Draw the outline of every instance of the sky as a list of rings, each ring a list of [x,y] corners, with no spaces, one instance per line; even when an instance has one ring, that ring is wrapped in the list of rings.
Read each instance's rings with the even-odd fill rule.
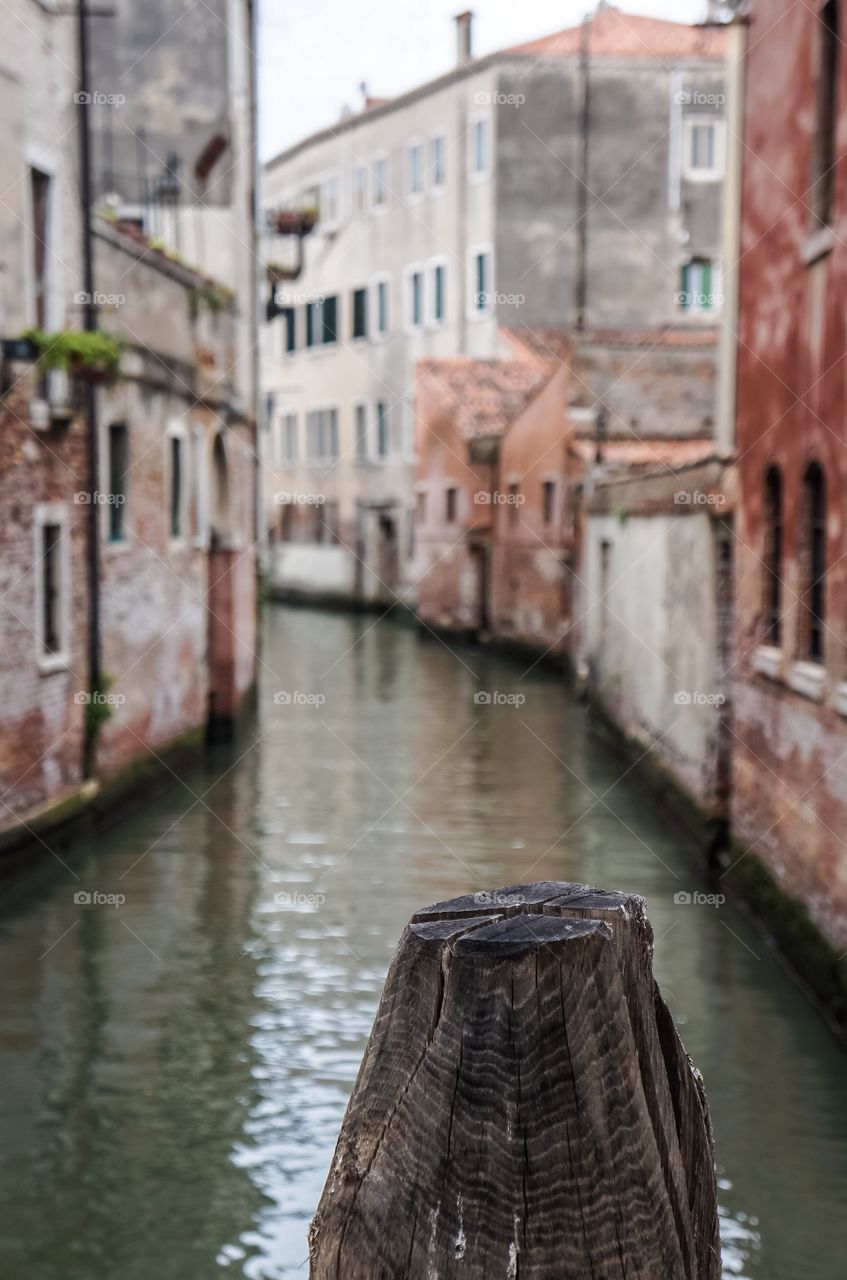
[[[455,62],[454,14],[469,6],[475,10],[474,53],[481,55],[578,24],[593,5],[590,0],[469,0],[428,0],[260,0],[260,153],[263,161],[303,137],[338,120],[345,105],[358,111],[362,100],[359,86],[365,82],[372,97],[391,97],[447,71]],[[616,0],[622,11],[691,22],[703,20],[707,0]]]

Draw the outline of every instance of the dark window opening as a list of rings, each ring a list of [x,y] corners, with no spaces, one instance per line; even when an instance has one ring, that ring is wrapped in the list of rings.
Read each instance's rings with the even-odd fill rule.
[[[804,479],[805,519],[805,574],[803,603],[806,617],[805,638],[805,655],[811,662],[822,663],[824,656],[826,545],[826,505],[825,482],[823,471],[818,463],[814,462],[808,466]]]
[[[31,169],[31,183],[33,246],[33,273],[35,324],[38,329],[47,329],[48,253],[48,232],[50,177],[37,169]]]
[[[289,354],[296,351],[296,312],[294,307],[285,307],[282,312],[283,324],[284,352]]]
[[[177,437],[171,437],[171,479],[170,502],[170,529],[171,537],[176,538],[180,537],[182,533],[182,492],[183,486],[182,463],[182,440]]]
[[[42,529],[42,543],[41,554],[43,611],[42,618],[42,633],[43,649],[46,654],[58,654],[61,649],[61,581],[60,551],[61,526],[57,524],[45,524]]]
[[[330,296],[323,299],[321,340],[323,344],[331,344],[336,342],[338,337],[337,314],[337,296]]]
[[[109,542],[119,542],[125,539],[125,507],[127,496],[127,483],[129,458],[128,441],[128,428],[122,424],[114,424],[109,427],[108,441],[109,491]]]
[[[519,487],[517,483],[508,484],[509,524],[516,524],[518,519],[519,493]]]
[[[814,176],[812,207],[817,221],[822,225],[829,225],[832,219],[836,152],[837,108],[840,41],[837,0],[829,0],[820,11],[819,26],[820,39],[817,88],[817,127],[815,131]]]
[[[549,524],[553,521],[554,515],[555,487],[555,482],[551,480],[542,481],[542,501],[543,519],[545,524]]]
[[[782,566],[783,544],[783,507],[782,478],[779,468],[772,466],[765,476],[765,543],[764,554],[765,576],[765,639],[768,644],[779,647],[782,633]]]
[[[381,401],[377,403],[377,452],[379,457],[386,457],[388,453],[389,437],[388,409],[385,402]]]
[[[365,288],[354,290],[352,297],[352,338],[364,338],[367,334],[367,292]]]
[[[426,492],[421,491],[416,494],[416,517],[418,524],[422,524],[426,522],[427,504],[427,496]]]
[[[447,487],[445,494],[445,517],[448,522],[455,522],[457,514],[457,498],[458,490],[454,487]]]

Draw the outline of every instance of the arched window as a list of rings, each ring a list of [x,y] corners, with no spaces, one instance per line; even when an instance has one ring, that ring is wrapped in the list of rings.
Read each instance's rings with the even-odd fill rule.
[[[802,605],[805,625],[802,640],[806,658],[811,661],[821,663],[824,657],[826,542],[826,497],[824,472],[818,462],[811,462],[807,468],[804,478],[804,502],[803,586]]]
[[[783,513],[783,497],[782,476],[778,466],[771,466],[765,475],[764,510],[765,543],[764,550],[764,598],[765,642],[776,647],[780,647],[782,636]]]

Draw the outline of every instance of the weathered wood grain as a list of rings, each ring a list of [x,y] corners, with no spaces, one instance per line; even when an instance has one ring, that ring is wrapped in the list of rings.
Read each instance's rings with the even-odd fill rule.
[[[390,970],[310,1236],[312,1280],[589,1280],[718,1280],[720,1273],[714,1169],[705,1094],[652,977],[652,934],[642,898],[569,884],[545,883],[470,895],[420,910],[405,931]]]

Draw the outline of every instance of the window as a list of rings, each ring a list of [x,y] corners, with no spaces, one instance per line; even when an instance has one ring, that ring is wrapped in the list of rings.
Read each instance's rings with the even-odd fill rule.
[[[374,160],[372,174],[373,185],[372,190],[372,204],[377,207],[387,205],[388,197],[388,161],[386,157],[379,157]]]
[[[365,210],[367,205],[367,181],[368,177],[366,167],[362,165],[356,167],[354,174],[354,207],[357,213]]]
[[[334,408],[309,411],[306,416],[307,456],[309,461],[315,463],[334,462],[338,457],[338,411]]]
[[[433,325],[439,325],[444,323],[446,316],[446,277],[447,267],[445,262],[436,262],[432,268],[431,317]]]
[[[367,460],[368,456],[367,421],[367,408],[364,403],[360,403],[355,406],[355,453],[357,461],[362,462]]]
[[[294,306],[287,306],[282,309],[283,329],[283,348],[285,353],[289,354],[296,351],[296,312]]]
[[[424,149],[422,144],[416,142],[408,147],[408,192],[413,195],[422,193],[424,184]]]
[[[374,337],[385,337],[389,330],[389,281],[385,277],[376,281],[374,285]]]
[[[470,315],[474,317],[488,314],[491,310],[491,253],[487,248],[480,248],[471,251],[469,260],[470,278]]]
[[[764,508],[765,542],[763,562],[765,570],[764,586],[765,642],[779,648],[781,641],[782,585],[783,518],[782,476],[778,467],[773,466],[768,469],[765,479]]]
[[[334,177],[324,181],[320,188],[320,222],[328,224],[334,224],[339,220],[340,212],[338,179]]]
[[[297,428],[297,415],[293,413],[286,413],[283,419],[282,448],[282,460],[288,463],[292,463],[296,461],[298,453]]]
[[[803,592],[802,603],[805,620],[802,655],[812,662],[822,663],[824,658],[826,545],[826,501],[824,473],[818,462],[812,462],[807,468],[804,478],[804,509]]]
[[[554,517],[555,501],[555,481],[551,480],[546,480],[542,482],[542,515],[544,523],[548,524],[552,523]]]
[[[423,324],[423,272],[418,268],[410,268],[407,275],[407,322],[409,330],[415,330],[421,328]]]
[[[723,123],[713,118],[694,117],[686,118],[684,126],[684,171],[687,179],[697,181],[715,181],[723,175]]]
[[[430,190],[437,190],[444,187],[446,179],[446,150],[445,139],[443,135],[438,135],[430,139],[429,173]]]
[[[719,300],[717,289],[719,285],[719,272],[716,264],[706,258],[695,258],[683,265],[681,275],[681,288],[678,298],[678,303],[682,311],[689,313],[711,312],[717,308]]]
[[[323,299],[322,308],[321,340],[324,345],[332,344],[336,342],[338,338],[337,311],[337,296],[329,296]]]
[[[489,166],[488,145],[488,119],[477,119],[471,125],[471,170],[473,175],[482,176],[486,174]]]
[[[324,544],[336,545],[340,542],[339,523],[339,504],[337,500],[328,500],[324,505],[322,515],[322,529],[323,539]]]
[[[510,483],[507,488],[509,507],[509,523],[513,525],[517,523],[518,519],[519,495],[519,487],[517,483]]]
[[[352,298],[352,335],[353,339],[366,337],[368,332],[367,325],[367,291],[364,287],[353,291]]]
[[[829,0],[819,12],[819,42],[817,88],[817,125],[814,134],[812,209],[817,222],[822,225],[831,224],[834,184],[834,169],[836,158],[836,141],[838,97],[837,90],[840,57],[839,48],[840,43],[837,0]]]
[[[41,619],[42,657],[57,657],[63,649],[62,582],[61,548],[62,530],[61,524],[45,522],[41,527],[41,538],[40,559],[42,588],[41,595],[42,614]]]
[[[126,538],[124,509],[127,495],[128,451],[128,430],[124,424],[112,424],[108,430],[108,461],[109,483],[108,538],[110,542],[121,542]]]
[[[183,490],[184,486],[183,467],[183,441],[181,437],[173,435],[170,438],[170,499],[169,503],[170,521],[170,536],[175,539],[183,536]]]
[[[49,229],[51,182],[49,175],[34,168],[30,170],[32,213],[33,284],[34,294],[34,318],[36,327],[42,329],[48,328],[49,252]]]
[[[389,448],[389,426],[388,407],[385,401],[379,401],[376,406],[377,446],[377,456],[384,459],[388,454]]]
[[[202,546],[206,544],[208,533],[208,496],[206,438],[202,428],[194,427],[191,437],[192,513],[192,526],[195,545]]]
[[[320,323],[321,305],[320,300],[313,300],[305,303],[305,313],[306,329],[305,342],[306,348],[311,348],[315,345]]]
[[[449,486],[445,492],[445,518],[448,523],[454,522],[457,517],[458,491],[455,486]]]
[[[424,491],[418,491],[416,498],[416,504],[415,519],[420,526],[425,523],[427,512],[427,493]]]

